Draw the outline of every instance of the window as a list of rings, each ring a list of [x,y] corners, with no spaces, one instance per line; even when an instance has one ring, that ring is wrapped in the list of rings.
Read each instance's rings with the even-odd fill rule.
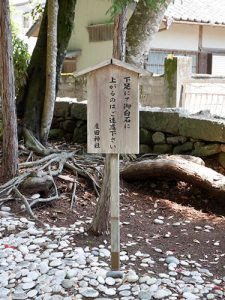
[[[224,76],[225,74],[225,56],[223,55],[219,55],[213,54],[212,57],[212,73],[213,75]]]
[[[89,35],[89,41],[92,42],[105,41],[112,40],[113,38],[113,24],[111,23],[107,24],[101,24],[91,25],[87,27],[87,28]]]
[[[187,56],[192,57],[192,72],[195,73],[197,72],[197,52],[180,51],[172,50],[151,50],[148,57],[148,65],[147,69],[151,72],[155,74],[163,74],[164,72],[164,61],[166,57],[170,54],[174,54],[176,56]]]

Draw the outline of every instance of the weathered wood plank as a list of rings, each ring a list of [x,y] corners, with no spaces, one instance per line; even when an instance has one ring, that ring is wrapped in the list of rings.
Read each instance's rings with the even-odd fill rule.
[[[138,89],[139,74],[138,74],[115,65],[110,65],[91,72],[88,76],[87,91],[88,89],[88,107],[87,111],[88,117],[88,153],[132,153],[134,154],[139,152],[139,111],[138,107],[139,87]]]

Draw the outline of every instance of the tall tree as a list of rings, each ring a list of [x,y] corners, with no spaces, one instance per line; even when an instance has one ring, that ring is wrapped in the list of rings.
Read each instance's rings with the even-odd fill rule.
[[[158,31],[166,10],[168,6],[173,0],[139,0],[133,13],[129,21],[127,28],[127,36],[126,40],[127,44],[127,48],[126,61],[137,66],[137,67],[144,68],[145,60],[149,53],[151,45],[151,42],[154,36]]]
[[[47,38],[47,46],[46,69],[46,82],[45,97],[43,111],[42,115],[41,130],[41,139],[44,144],[46,144],[52,121],[53,117],[55,100],[56,96],[56,70],[57,48],[57,26],[58,4],[58,0],[48,0],[48,15]]]
[[[46,59],[47,37],[47,32],[48,16],[47,10],[48,4],[48,0],[47,0],[43,15],[39,34],[37,42],[31,58],[27,73],[27,81],[24,87],[20,90],[17,101],[17,106],[18,116],[22,118],[24,127],[30,130],[35,135],[37,139],[41,140],[41,125],[44,105],[46,84]],[[72,32],[74,21],[76,0],[58,0],[59,10],[58,9],[57,32],[57,52],[56,75],[56,91],[58,83],[61,69],[70,37]]]
[[[114,0],[110,11],[114,17],[113,53],[113,57],[133,64],[139,67],[144,67],[144,55],[150,51],[150,42],[155,34],[158,30],[167,6],[173,0],[139,0],[139,1],[127,26],[127,5],[133,1],[131,0]],[[97,204],[96,211],[91,224],[90,231],[97,235],[108,233],[109,222],[110,192],[110,160],[109,155],[106,155],[102,187],[100,197]],[[126,41],[128,46],[126,50]]]
[[[0,97],[2,101],[3,129],[3,156],[2,175],[4,178],[6,180],[15,176],[17,172],[18,158],[17,123],[16,119],[15,100],[15,88],[14,81],[13,60],[12,41],[12,37],[10,25],[9,10],[9,0],[1,0],[0,3],[0,67]]]

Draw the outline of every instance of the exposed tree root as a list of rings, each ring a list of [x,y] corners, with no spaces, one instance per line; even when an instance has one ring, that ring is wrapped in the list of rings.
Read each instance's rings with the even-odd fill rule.
[[[91,225],[90,231],[95,234],[99,234],[107,228],[107,217],[109,213],[109,202],[105,201],[109,197],[108,192],[110,191],[106,187],[109,181],[109,177],[104,175],[105,179],[105,186],[103,184],[102,197],[98,196],[103,177],[102,172],[102,167],[104,163],[103,157],[91,155],[76,155],[75,152],[64,152],[52,153],[34,161],[26,161],[19,164],[19,168],[20,174],[0,187],[0,196],[3,201],[7,200],[14,195],[22,201],[25,206],[27,212],[31,218],[40,223],[33,213],[32,208],[41,203],[49,203],[55,201],[60,197],[55,179],[59,174],[62,180],[69,181],[73,183],[71,195],[71,209],[75,207],[76,201],[77,177],[81,176],[87,179],[92,183],[97,196],[99,199],[96,210],[96,215]],[[151,155],[149,160],[144,157],[139,158],[134,162],[126,163],[121,169],[121,176],[126,180],[144,180],[148,178],[160,177],[166,179],[173,179],[185,181],[198,186],[220,196],[221,200],[225,200],[225,176],[222,175],[204,166],[204,161],[199,158],[190,156],[170,155]],[[67,175],[60,175],[64,168],[76,176],[72,178]],[[31,157],[31,153],[27,152],[27,156]],[[104,211],[104,218],[102,218],[102,211]],[[107,173],[105,169],[103,174]],[[33,194],[37,194],[35,198]]]
[[[43,156],[49,155],[49,154],[53,152],[52,149],[48,149],[43,146],[35,137],[32,132],[25,128],[23,130],[23,134],[25,145],[27,148],[33,151],[37,154]]]
[[[139,180],[145,180],[149,178],[153,178],[174,179],[184,181],[192,184],[203,189],[216,196],[219,196],[224,203],[225,195],[225,176],[222,175],[213,170],[202,165],[201,160],[197,159],[194,163],[195,158],[189,156],[188,159],[180,156],[172,155],[170,156],[160,156],[154,159],[141,161],[133,163],[129,163],[124,166],[121,171],[121,175],[123,179],[130,181]]]
[[[92,182],[97,195],[100,188],[100,183],[101,172],[96,167],[96,162],[103,162],[103,159],[97,157],[92,160],[92,156],[76,156],[74,152],[68,152],[64,151],[62,152],[52,153],[40,159],[33,161],[27,161],[32,157],[32,152],[27,152],[28,158],[26,161],[19,164],[20,175],[9,181],[0,187],[0,197],[5,200],[14,195],[23,202],[24,205],[29,216],[36,221],[40,223],[32,211],[33,207],[41,203],[48,203],[59,199],[58,190],[54,178],[63,172],[64,166],[77,176],[79,175],[88,179]],[[76,192],[77,182],[75,179],[71,199],[71,208],[74,207],[76,200]],[[41,155],[48,152],[41,151]],[[35,153],[37,153],[37,149],[35,149]],[[39,142],[37,144],[39,147]]]
[[[21,199],[25,206],[29,216],[35,221],[41,224],[41,225],[45,227],[45,224],[36,217],[32,211],[30,206],[25,196],[21,194],[19,190],[15,187],[14,186],[13,191],[16,195],[17,196]]]

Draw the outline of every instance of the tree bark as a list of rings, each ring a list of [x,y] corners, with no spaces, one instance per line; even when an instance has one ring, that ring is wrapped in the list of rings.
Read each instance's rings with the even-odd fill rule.
[[[37,42],[31,58],[31,61],[27,73],[28,73],[26,85],[20,90],[17,99],[17,106],[18,116],[22,118],[24,127],[32,131],[38,140],[40,140],[41,132],[41,123],[44,104],[46,84],[46,58],[47,36],[47,24],[48,20],[47,9],[48,2],[47,0],[41,24]],[[58,0],[59,7],[57,25],[57,55],[56,78],[56,93],[57,89],[62,65],[68,44],[73,28],[74,21],[76,0]]]
[[[114,22],[113,44],[113,51],[112,55],[114,59],[115,58],[122,61],[125,61],[126,49],[126,42],[127,22],[127,8],[124,8],[122,12],[122,13],[115,17]]]
[[[9,9],[9,4],[8,0],[2,0],[0,3],[0,70],[0,97],[2,101],[3,130],[3,158],[2,175],[6,180],[11,178],[15,176],[17,172],[18,166],[18,147],[17,128],[17,124],[15,104],[15,96],[14,73],[13,67],[12,44],[12,38],[10,26]]]
[[[151,160],[147,160],[128,164],[124,166],[120,173],[123,179],[129,181],[141,180],[145,180],[149,178],[162,178],[168,180],[174,179],[179,180],[190,183],[196,186],[206,190],[211,194],[221,197],[223,200],[225,196],[225,176],[211,169],[204,166],[183,158],[174,156],[169,156],[164,158],[158,158]]]
[[[58,4],[58,0],[48,0],[48,15],[47,38],[47,46],[46,69],[46,82],[45,97],[43,111],[42,115],[41,130],[41,141],[46,144],[48,137],[49,132],[53,117],[55,103],[56,95],[56,70],[57,48],[57,26]]]
[[[104,171],[103,180],[100,196],[97,203],[95,214],[94,216],[89,230],[95,235],[101,235],[105,233],[108,234],[109,232],[109,220],[110,194],[110,190],[109,185],[110,187],[110,176],[109,172],[110,168],[109,163],[110,165],[110,160],[106,159],[104,167]]]
[[[154,34],[158,32],[160,25],[167,7],[173,0],[166,0],[162,5],[159,0],[156,9],[151,8],[151,6],[147,5],[145,0],[139,0],[134,12],[129,21],[127,29],[127,46],[126,61],[137,66],[137,67],[144,68],[146,57],[149,53],[150,49],[150,45]]]

